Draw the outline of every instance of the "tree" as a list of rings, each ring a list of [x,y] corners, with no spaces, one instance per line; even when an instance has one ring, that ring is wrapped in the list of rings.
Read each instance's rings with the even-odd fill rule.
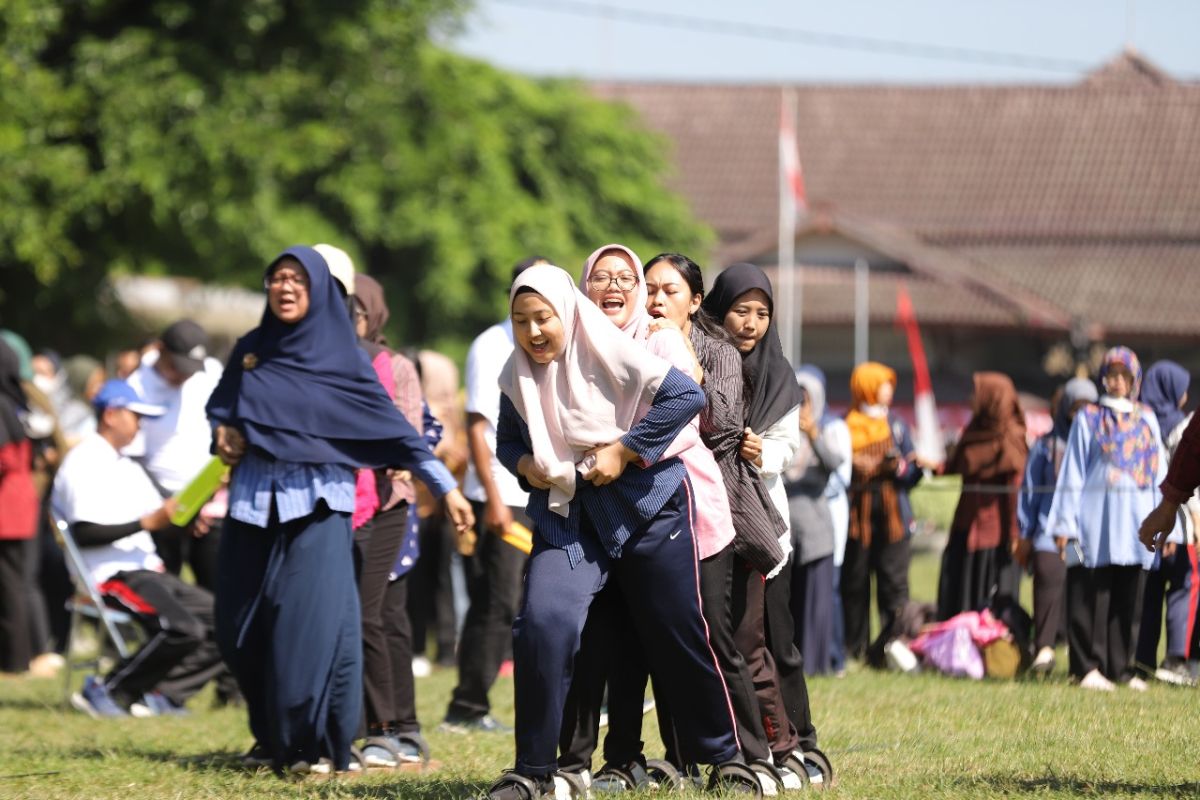
[[[8,0],[0,5],[4,47],[0,57],[0,323],[67,351],[110,342],[128,326],[105,293],[106,277],[120,273],[174,274],[258,286],[266,262],[288,244],[326,241],[343,247],[386,286],[400,342],[437,344],[459,352],[463,342],[502,313],[510,264],[536,251],[573,268],[595,245],[618,240],[645,252],[671,248],[703,253],[712,238],[665,185],[665,142],[641,129],[629,110],[597,100],[573,82],[527,79],[439,49],[430,36],[454,28],[464,8],[452,0],[353,0],[335,5],[313,0],[188,3],[181,0],[103,0],[66,4],[37,0]]]

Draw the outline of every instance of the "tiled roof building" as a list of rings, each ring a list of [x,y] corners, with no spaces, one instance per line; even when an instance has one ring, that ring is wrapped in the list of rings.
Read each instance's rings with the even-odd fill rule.
[[[802,270],[805,358],[842,360],[846,327],[853,319],[853,262],[867,257],[872,267],[870,309],[883,353],[872,339],[872,356],[908,360],[888,344],[898,280],[907,282],[919,320],[933,343],[935,365],[955,375],[976,368],[1003,368],[1030,383],[1049,384],[1040,364],[1058,342],[1126,342],[1153,357],[1169,355],[1183,361],[1200,343],[1200,84],[1173,80],[1138,55],[1126,52],[1071,86],[762,86],[610,83],[594,85],[596,94],[632,105],[646,125],[671,139],[676,168],[673,184],[720,237],[711,264],[750,260],[771,269],[777,260],[778,126],[782,92],[793,91],[796,101],[795,127],[810,211],[797,232],[796,259]],[[1012,346],[997,354],[986,341],[1012,340],[1023,359],[1037,362],[1027,371],[998,361],[1014,358]]]

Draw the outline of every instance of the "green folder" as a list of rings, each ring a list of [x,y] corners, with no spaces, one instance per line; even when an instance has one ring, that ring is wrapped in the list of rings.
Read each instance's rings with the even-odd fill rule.
[[[220,487],[223,479],[230,469],[217,457],[213,457],[193,480],[176,496],[177,508],[171,517],[172,524],[182,527],[187,525]]]

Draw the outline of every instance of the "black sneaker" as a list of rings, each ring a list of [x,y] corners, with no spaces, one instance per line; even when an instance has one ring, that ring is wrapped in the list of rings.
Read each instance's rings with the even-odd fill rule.
[[[1196,687],[1196,681],[1191,672],[1186,661],[1176,658],[1167,658],[1154,673],[1154,677],[1158,680],[1172,685],[1184,687]]]
[[[449,733],[464,734],[479,732],[501,734],[513,734],[513,728],[500,722],[489,714],[474,718],[447,717],[439,726],[440,731]]]

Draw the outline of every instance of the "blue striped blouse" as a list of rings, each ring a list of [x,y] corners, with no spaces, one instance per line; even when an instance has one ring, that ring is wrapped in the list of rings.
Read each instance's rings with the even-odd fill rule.
[[[273,499],[276,506],[279,522],[284,523],[312,514],[319,500],[324,500],[331,510],[351,514],[355,507],[355,472],[345,465],[298,463],[275,460],[250,449],[233,470],[229,490],[229,517],[263,529],[268,526]],[[447,467],[430,454],[412,464],[414,475],[425,483],[435,496],[440,497],[458,486]]]
[[[533,451],[527,427],[507,396],[502,396],[497,433],[497,456],[501,463],[520,480],[523,488],[530,493],[527,512],[534,523],[536,533],[553,546],[566,550],[573,568],[583,559],[583,550],[579,541],[582,516],[586,515],[597,533],[606,552],[614,558],[619,557],[623,545],[641,526],[654,517],[678,490],[686,475],[684,464],[676,457],[662,460],[663,454],[685,425],[705,407],[705,397],[699,386],[688,376],[672,367],[661,384],[648,411],[620,441],[639,456],[648,467],[629,465],[617,481],[598,487],[577,476],[576,491],[566,518],[549,510],[548,491],[535,489],[517,472],[517,464],[521,457]]]

